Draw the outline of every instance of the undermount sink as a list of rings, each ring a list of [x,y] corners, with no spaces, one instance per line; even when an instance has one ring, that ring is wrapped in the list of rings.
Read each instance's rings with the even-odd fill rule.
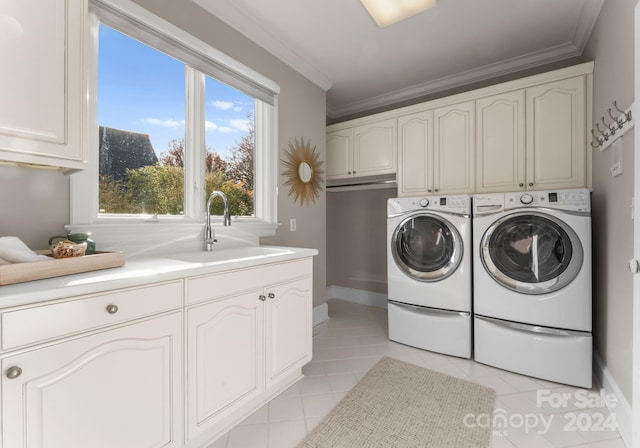
[[[214,250],[210,252],[203,251],[179,253],[165,256],[167,258],[186,262],[208,264],[234,262],[253,259],[280,256],[294,253],[293,251],[286,248],[269,247],[261,246],[246,246],[244,247],[232,248],[228,249]]]

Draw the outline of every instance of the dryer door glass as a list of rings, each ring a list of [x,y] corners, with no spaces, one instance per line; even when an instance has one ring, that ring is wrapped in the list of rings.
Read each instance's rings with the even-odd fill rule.
[[[559,219],[539,213],[521,213],[508,216],[499,221],[487,231],[482,242],[482,261],[488,271],[498,282],[511,289],[532,294],[542,294],[557,290],[565,286],[575,278],[579,271],[582,263],[582,247],[574,231]]]
[[[401,222],[396,229],[391,243],[394,260],[403,271],[413,278],[423,281],[436,281],[444,279],[453,273],[460,263],[462,256],[462,248],[460,236],[454,226],[444,218],[430,215],[421,214],[409,217]]]

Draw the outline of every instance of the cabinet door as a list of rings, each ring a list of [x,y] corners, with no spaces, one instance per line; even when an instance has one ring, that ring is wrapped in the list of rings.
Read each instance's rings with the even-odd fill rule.
[[[187,313],[187,332],[188,336],[187,355],[187,377],[188,435],[191,440],[200,433],[208,429],[219,420],[242,407],[242,405],[259,395],[264,389],[264,364],[263,331],[264,307],[263,302],[258,298],[263,294],[261,289],[238,296],[232,297],[189,309]]]
[[[415,196],[431,194],[433,190],[433,111],[426,111],[398,118],[399,149],[398,166],[398,196]]]
[[[326,159],[326,179],[332,179],[344,178],[351,176],[352,164],[351,160],[353,139],[353,131],[350,127],[349,129],[341,130],[327,133],[326,142],[326,148],[327,152]]]
[[[476,103],[476,118],[477,122],[476,139],[476,187],[475,192],[491,192],[524,190],[525,184],[525,95],[524,90],[518,90],[479,99]]]
[[[87,0],[10,0],[0,5],[0,16],[5,18],[0,45],[2,57],[2,68],[0,78],[0,160],[56,166],[73,169],[84,168],[85,150],[86,145],[82,142],[85,88],[84,51],[87,8]]]
[[[181,313],[176,313],[52,346],[31,351],[4,359],[2,363],[2,434],[4,447],[52,448],[86,447],[97,448],[127,448],[182,447],[182,336]],[[16,373],[20,368],[22,373],[11,379]]]
[[[528,88],[526,92],[527,122],[527,189],[565,188],[586,187],[586,139],[585,78],[581,76]]]
[[[266,358],[267,388],[273,383],[295,370],[300,368],[311,360],[312,352],[312,279],[310,277],[266,289],[267,295],[265,325],[267,348]]]
[[[475,125],[475,106],[474,101],[470,101],[440,108],[434,110],[435,139],[434,144],[434,192],[451,194],[473,193],[474,187]]]
[[[357,176],[366,176],[392,173],[396,173],[397,145],[397,128],[396,119],[391,119],[360,126],[354,128],[353,161],[353,174]]]

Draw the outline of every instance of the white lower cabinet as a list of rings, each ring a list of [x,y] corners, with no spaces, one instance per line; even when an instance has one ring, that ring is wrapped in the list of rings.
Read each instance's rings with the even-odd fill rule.
[[[299,280],[267,288],[267,294],[265,321],[266,351],[266,385],[267,389],[310,361],[312,356],[312,280],[310,276]]]
[[[192,308],[187,311],[188,345],[187,352],[188,372],[187,376],[188,392],[188,433],[190,439],[207,430],[216,422],[237,410],[263,392],[264,388],[262,370],[264,354],[263,339],[263,325],[264,305],[257,299],[262,290],[258,290]]]
[[[205,440],[217,437],[245,418],[275,395],[300,378],[302,366],[311,360],[312,328],[312,277],[308,276],[250,290],[189,308],[187,312],[187,412],[188,439],[195,447]],[[227,276],[234,279],[238,289],[254,284],[256,278],[266,278],[260,268],[245,271],[243,280],[242,271],[212,276],[208,279],[213,294],[217,283],[225,281]],[[284,263],[274,277],[287,277],[291,263]],[[200,284],[207,279],[196,279]]]
[[[1,369],[0,448],[203,448],[302,377],[301,367],[312,359],[312,257],[300,259],[177,279],[171,281],[0,309],[0,363]]]
[[[181,447],[183,442],[181,392],[182,324],[181,313],[179,312],[8,357],[2,360],[2,446],[6,448],[69,448],[73,447],[110,448],[140,448]]]

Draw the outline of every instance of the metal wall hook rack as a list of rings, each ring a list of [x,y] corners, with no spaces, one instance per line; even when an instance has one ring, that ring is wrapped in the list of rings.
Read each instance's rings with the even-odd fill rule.
[[[629,129],[633,128],[633,118],[632,114],[633,104],[625,111],[621,110],[618,106],[616,101],[612,102],[616,115],[612,112],[612,108],[608,108],[607,113],[613,122],[607,123],[605,116],[601,117],[600,122],[596,122],[595,129],[591,129],[592,138],[591,143],[592,148],[598,148],[603,152],[615,139],[616,134],[619,137],[626,133]],[[604,125],[604,129],[601,129],[601,124]]]

